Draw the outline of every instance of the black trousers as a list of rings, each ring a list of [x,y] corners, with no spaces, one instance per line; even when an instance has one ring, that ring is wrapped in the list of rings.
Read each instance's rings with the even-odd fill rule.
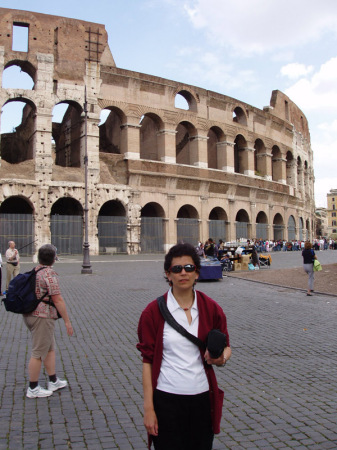
[[[195,395],[178,395],[156,390],[154,392],[154,407],[158,421],[158,436],[153,436],[153,441],[155,450],[212,450],[212,447],[214,435],[212,429],[210,401],[209,396],[209,392]]]

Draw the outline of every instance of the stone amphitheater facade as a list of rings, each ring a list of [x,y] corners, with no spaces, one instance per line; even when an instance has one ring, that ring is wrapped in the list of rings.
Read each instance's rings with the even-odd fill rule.
[[[0,199],[0,232],[3,246],[8,238],[21,239],[20,246],[31,240],[31,254],[43,243],[52,242],[64,253],[80,253],[83,239],[85,196],[85,151],[88,155],[87,166],[88,235],[91,254],[116,251],[130,253],[165,251],[179,240],[204,241],[209,237],[231,241],[241,238],[292,239],[312,238],[314,230],[314,183],[313,160],[308,123],[302,111],[281,91],[272,91],[270,105],[262,110],[231,97],[190,85],[116,67],[108,43],[105,25],[24,11],[0,8],[0,101],[3,111],[9,102],[24,103],[21,125],[1,136]],[[17,66],[32,78],[33,89],[3,88],[2,75],[12,66]],[[27,31],[27,49],[13,50],[13,35],[18,26]],[[67,105],[62,122],[53,122],[53,109],[58,104]],[[187,106],[184,110],[176,106],[177,95],[185,99]],[[101,118],[102,110],[107,111],[105,122]],[[87,116],[83,109],[87,99]],[[20,228],[20,220],[28,224]]]

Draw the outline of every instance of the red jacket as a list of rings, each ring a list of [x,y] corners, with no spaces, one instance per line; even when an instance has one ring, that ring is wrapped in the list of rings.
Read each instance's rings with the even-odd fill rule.
[[[137,349],[142,353],[143,362],[152,364],[152,385],[154,390],[156,388],[161,366],[163,350],[163,338],[164,320],[161,314],[156,299],[145,308],[141,315],[138,326],[139,343],[137,345]],[[197,304],[199,312],[199,318],[198,337],[205,342],[209,331],[212,329],[218,329],[227,335],[227,341],[229,346],[229,340],[226,317],[221,307],[212,299],[200,291],[196,291],[197,295]],[[218,388],[214,371],[212,366],[203,364],[209,385],[213,432],[216,434],[220,433],[220,425],[224,392]],[[204,352],[200,349],[202,360],[204,360]],[[167,292],[164,296],[167,302]]]

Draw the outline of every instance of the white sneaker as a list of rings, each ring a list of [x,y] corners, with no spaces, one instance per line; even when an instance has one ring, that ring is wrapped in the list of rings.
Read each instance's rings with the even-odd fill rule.
[[[52,395],[54,393],[50,390],[45,389],[38,385],[36,388],[32,389],[29,387],[28,386],[27,393],[28,394],[26,394],[28,398],[35,398],[48,397]]]
[[[58,378],[57,377],[56,382],[48,382],[48,390],[53,391],[53,392],[59,389],[61,389],[67,386],[68,384],[69,383],[65,380],[62,380]]]

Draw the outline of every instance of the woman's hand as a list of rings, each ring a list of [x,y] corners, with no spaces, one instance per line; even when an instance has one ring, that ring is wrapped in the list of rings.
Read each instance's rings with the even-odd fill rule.
[[[211,357],[207,348],[204,355],[204,359],[207,363],[207,364],[211,365],[213,364],[217,366],[223,366],[230,357],[231,355],[231,351],[230,347],[226,347],[224,351],[220,357],[215,359],[211,358]]]
[[[149,410],[144,412],[144,425],[148,433],[151,435],[157,436],[158,434],[158,424],[157,417],[153,408]]]

